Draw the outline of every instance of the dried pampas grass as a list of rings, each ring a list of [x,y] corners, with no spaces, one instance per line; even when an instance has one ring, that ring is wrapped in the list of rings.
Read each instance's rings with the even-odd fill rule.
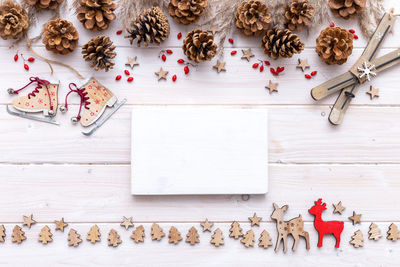
[[[367,0],[367,3],[366,8],[360,15],[358,19],[360,27],[362,31],[363,35],[369,38],[373,35],[374,32],[385,12],[383,5],[383,0]]]

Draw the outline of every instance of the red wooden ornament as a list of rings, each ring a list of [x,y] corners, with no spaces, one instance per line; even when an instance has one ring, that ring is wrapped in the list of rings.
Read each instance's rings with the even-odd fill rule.
[[[344,228],[344,222],[342,221],[332,221],[324,222],[322,219],[321,215],[324,210],[326,210],[326,203],[322,203],[322,199],[318,199],[318,201],[314,201],[315,205],[308,210],[310,214],[314,215],[315,216],[314,221],[314,226],[317,231],[319,236],[317,246],[322,248],[323,244],[323,238],[325,234],[332,234],[334,235],[336,239],[336,243],[335,247],[339,249],[340,243],[340,237],[342,232]]]

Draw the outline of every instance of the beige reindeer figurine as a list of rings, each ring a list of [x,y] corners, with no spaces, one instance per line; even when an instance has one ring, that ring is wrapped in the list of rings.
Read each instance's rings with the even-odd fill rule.
[[[273,203],[274,210],[270,217],[276,221],[276,223],[278,234],[275,250],[276,253],[279,249],[281,240],[283,240],[284,254],[287,250],[287,237],[290,233],[294,239],[294,243],[292,249],[294,251],[296,250],[298,242],[300,235],[306,239],[306,249],[308,250],[310,249],[309,240],[309,233],[303,230],[304,223],[302,219],[301,215],[288,221],[283,221],[283,216],[285,211],[289,209],[288,205],[284,205],[281,209],[276,203]]]

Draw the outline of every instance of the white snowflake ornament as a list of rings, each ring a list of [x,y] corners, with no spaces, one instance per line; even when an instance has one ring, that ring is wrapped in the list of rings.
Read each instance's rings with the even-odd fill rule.
[[[359,72],[361,72],[361,74],[359,76],[360,80],[361,79],[365,76],[368,81],[371,81],[371,76],[377,76],[376,72],[371,71],[375,69],[375,65],[371,64],[372,65],[368,65],[367,62],[363,62],[362,66],[364,67],[359,67],[357,68]]]

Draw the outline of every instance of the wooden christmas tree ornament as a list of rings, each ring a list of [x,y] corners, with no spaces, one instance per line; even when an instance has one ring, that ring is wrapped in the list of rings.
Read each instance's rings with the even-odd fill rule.
[[[342,202],[340,200],[338,204],[333,204],[334,209],[333,214],[338,213],[342,215],[342,213],[345,208],[346,207],[342,206]]]
[[[361,223],[361,218],[362,214],[356,214],[354,210],[353,212],[353,215],[349,217],[349,220],[351,220],[353,225],[360,223]]]
[[[368,239],[369,238],[371,240],[375,240],[375,241],[379,240],[382,236],[381,231],[378,226],[374,223],[371,223],[370,227],[368,228],[370,229],[368,233],[369,235]]]
[[[213,223],[209,222],[207,218],[206,219],[205,221],[200,223],[200,224],[202,227],[203,228],[203,232],[207,231],[211,232],[211,229],[213,225]]]
[[[212,238],[210,242],[210,243],[217,247],[221,246],[219,245],[224,245],[224,237],[222,232],[218,227],[214,232],[213,236],[212,234]]]
[[[237,239],[242,236],[243,236],[242,229],[240,226],[240,224],[238,222],[234,221],[231,226],[230,231],[230,235],[228,236],[235,238],[233,239]]]
[[[266,230],[263,230],[263,231],[260,236],[259,241],[259,242],[258,246],[260,247],[264,247],[262,248],[266,249],[270,246],[272,246],[272,240],[269,234]]]
[[[4,242],[5,240],[6,235],[5,233],[5,229],[4,225],[0,225],[0,242]]]
[[[23,221],[23,226],[28,226],[26,227],[31,228],[31,225],[36,224],[36,222],[37,221],[33,220],[33,216],[32,214],[29,216],[23,216],[24,223]]]
[[[390,12],[385,14],[379,24],[375,32],[371,38],[361,57],[360,57],[349,71],[326,82],[316,87],[311,90],[311,95],[314,100],[320,100],[336,92],[341,91],[341,92],[334,105],[329,116],[329,120],[332,124],[337,125],[341,123],[352,98],[354,98],[358,89],[358,85],[362,84],[376,76],[381,72],[399,63],[400,61],[400,47],[396,50],[378,58],[375,58],[385,39],[391,31],[396,18],[393,9]]]
[[[79,245],[82,241],[81,237],[80,239],[80,234],[78,234],[76,230],[72,229],[71,228],[68,234],[68,245],[71,246],[75,247],[79,246]]]
[[[91,227],[90,231],[89,231],[86,239],[92,243],[93,244],[101,241],[100,237],[101,235],[99,231],[99,229],[97,225],[95,225]]]
[[[398,229],[397,225],[396,225],[392,223],[389,227],[387,234],[387,238],[388,240],[397,241],[400,237],[400,231]]]
[[[191,227],[189,230],[188,234],[186,235],[187,237],[186,242],[189,243],[191,244],[189,245],[195,245],[195,244],[200,242],[198,233],[196,228],[195,227]]]
[[[68,225],[69,224],[64,222],[64,218],[60,218],[62,219],[59,221],[55,220],[56,227],[55,230],[61,230],[59,231],[64,232],[64,228],[68,226]]]
[[[254,235],[254,231],[250,229],[246,233],[240,241],[245,247],[253,247],[254,245],[255,238]]]
[[[283,241],[283,249],[285,254],[287,251],[287,237],[289,234],[293,236],[294,242],[292,249],[294,251],[296,250],[300,236],[305,238],[306,242],[306,249],[308,250],[310,249],[309,242],[309,233],[303,230],[304,223],[301,215],[288,221],[283,220],[284,213],[288,210],[289,206],[285,205],[280,208],[276,203],[273,203],[274,210],[272,214],[271,213],[271,218],[276,221],[276,225],[278,233],[277,242],[276,241],[275,251],[278,252],[281,241]]]
[[[110,246],[117,247],[121,242],[122,244],[121,238],[120,240],[120,236],[116,230],[112,229],[111,229],[108,236],[108,245]]]
[[[158,241],[162,239],[165,235],[165,232],[164,234],[163,230],[158,224],[154,223],[153,224],[151,230],[152,241],[153,240],[158,240]]]
[[[175,245],[179,243],[182,239],[180,232],[173,226],[170,227],[172,228],[170,228],[168,237],[169,239],[169,243],[174,243]]]
[[[46,244],[53,241],[51,237],[52,237],[52,234],[49,227],[46,225],[41,229],[41,233],[40,231],[38,241],[42,243],[42,244]]]
[[[350,244],[351,244],[356,248],[363,247],[364,245],[363,235],[361,231],[362,230],[357,230],[352,237],[351,241],[350,239]]]
[[[314,215],[315,216],[314,221],[314,226],[315,228],[318,232],[318,242],[317,246],[322,248],[323,244],[323,241],[324,235],[328,234],[332,234],[334,235],[336,239],[336,243],[335,247],[338,248],[340,247],[341,234],[344,228],[344,222],[340,221],[330,221],[326,222],[322,220],[322,216],[321,215],[324,210],[326,210],[326,203],[322,203],[322,199],[318,199],[318,201],[314,201],[315,205],[308,210],[310,214]]]
[[[254,213],[253,217],[249,217],[248,219],[250,220],[251,224],[251,226],[258,225],[256,226],[260,226],[260,222],[262,219],[261,217],[257,217],[256,213]]]
[[[135,226],[134,225],[132,221],[132,217],[128,218],[127,219],[124,215],[123,217],[123,220],[120,225],[121,226],[125,228],[127,230],[131,227]]]
[[[144,242],[145,233],[144,232],[144,227],[141,225],[139,226],[133,231],[131,236],[130,237],[135,243]]]
[[[16,225],[13,230],[12,237],[12,242],[20,244],[21,243],[25,240],[26,240],[25,233],[18,225]]]

